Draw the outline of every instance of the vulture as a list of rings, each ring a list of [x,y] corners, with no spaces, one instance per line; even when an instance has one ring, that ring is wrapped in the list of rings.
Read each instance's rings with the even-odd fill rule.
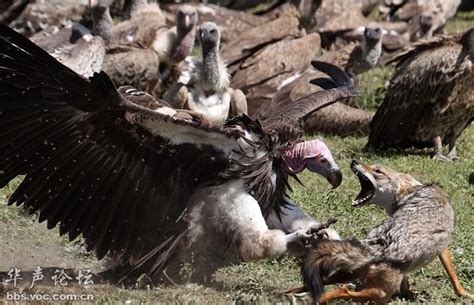
[[[213,22],[219,25],[221,32],[221,41],[225,43],[232,41],[242,33],[249,31],[255,27],[267,22],[270,21],[270,18],[259,16],[242,11],[238,11],[208,3],[187,3],[187,5],[192,6],[198,15],[198,19],[202,22]],[[175,16],[177,11],[183,4],[176,4],[162,5],[162,10],[172,16]]]
[[[234,90],[228,86],[230,82],[226,66],[219,54],[220,36],[220,31],[217,25],[211,22],[205,22],[199,28],[199,36],[202,52],[202,60],[189,62],[190,70],[182,76],[182,81],[175,84],[166,95],[165,100],[169,102],[173,107],[181,109],[188,109],[200,113],[214,125],[221,125],[229,117],[237,116],[243,114],[247,114],[247,103],[244,94],[239,90]]]
[[[461,0],[384,0],[379,7],[380,16],[384,19],[390,21],[396,21],[400,20],[408,22],[412,19],[417,19],[423,15],[429,15],[432,19],[432,30],[434,33],[438,33],[442,32],[444,27],[449,20],[456,14],[457,10],[461,3]]]
[[[434,159],[444,161],[457,159],[456,148],[456,140],[462,132],[474,118],[474,74],[473,70],[474,48],[474,27],[462,34],[456,34],[441,36],[417,43],[413,48],[396,58],[397,64],[389,82],[388,88],[383,102],[378,109],[371,123],[367,146],[377,149],[419,147],[434,147]],[[449,152],[447,156],[443,155],[443,144],[449,144]]]
[[[320,46],[320,38],[318,32],[307,33],[302,27],[312,14],[302,10],[310,0],[292,1],[291,5],[285,6],[286,10],[279,18],[254,28],[242,34],[224,46],[222,53],[223,57],[228,64],[229,71],[232,76],[231,87],[242,90],[247,98],[249,115],[253,115],[259,106],[269,101],[268,95],[278,90],[281,85],[290,80],[299,72],[305,69],[318,51]],[[317,6],[311,6],[314,12]]]
[[[110,42],[110,28],[113,22],[109,14],[109,19],[103,18],[105,10],[108,9],[108,0],[89,0],[94,29],[94,33],[90,33],[84,26],[78,23],[73,23],[71,27],[66,27],[53,34],[47,31],[42,31],[37,33],[30,37],[31,41],[41,47],[62,63],[83,76],[88,77],[101,70],[105,55],[105,50],[106,44]]]
[[[134,1],[133,5],[130,8],[130,19],[121,22],[114,26],[112,34],[112,41],[122,44],[134,42],[138,42],[146,46],[150,46],[155,37],[157,31],[166,26],[165,18],[162,13],[160,7],[155,3],[149,3],[146,1]]]
[[[53,33],[66,26],[70,26],[74,22],[78,22],[82,20],[87,8],[87,1],[69,0],[48,0],[46,1],[31,1],[22,9],[21,14],[12,21],[9,25],[20,32],[27,36],[30,36],[41,31],[46,31]]]
[[[157,53],[160,63],[161,79],[168,79],[168,87],[170,82],[175,82],[179,76],[180,70],[178,66],[185,58],[191,54],[194,46],[196,29],[198,21],[198,17],[197,13],[193,7],[188,5],[181,5],[176,13],[176,26],[168,28],[163,28],[157,31],[151,47]]]
[[[336,103],[323,109],[306,118],[304,128],[306,132],[321,132],[343,136],[358,134],[368,134],[369,130],[369,126],[373,113],[365,110],[359,109],[346,105],[341,102]],[[320,61],[328,62],[345,68],[346,72],[354,77],[374,67],[377,63],[382,53],[382,29],[376,25],[370,25],[365,28],[364,33],[364,38],[360,44],[349,44],[337,51],[330,51],[316,58]],[[277,109],[283,105],[294,102],[300,98],[322,89],[310,84],[311,79],[325,76],[311,66],[301,73],[296,75],[295,79],[281,87],[279,91],[270,96],[271,100],[262,105],[257,111],[255,115],[260,118],[265,118],[269,116]]]
[[[22,205],[31,212],[38,212],[40,221],[47,221],[48,229],[59,225],[60,235],[68,234],[70,241],[82,235],[87,249],[95,251],[99,259],[108,254],[126,276],[144,269],[151,275],[157,275],[179,252],[190,257],[193,247],[207,247],[207,251],[218,251],[243,260],[253,260],[284,254],[289,244],[309,237],[308,230],[318,224],[291,200],[289,179],[306,169],[325,177],[334,188],[341,184],[342,175],[327,146],[319,140],[304,141],[300,121],[319,109],[337,101],[357,94],[348,76],[335,66],[319,63],[318,67],[333,78],[323,82],[336,87],[306,97],[261,122],[244,115],[232,119],[217,128],[207,124],[193,111],[172,109],[150,95],[128,86],[117,89],[106,73],[100,72],[86,79],[64,66],[39,47],[7,26],[0,25],[0,188],[21,174],[24,178],[9,199],[9,204]],[[327,231],[327,236],[337,238],[336,231]]]
[[[195,27],[197,23],[197,14],[190,6],[182,5],[176,14],[176,26],[170,28],[163,23],[154,27],[151,22],[144,32],[149,34],[145,37],[136,36],[128,42],[124,39],[116,39],[117,27],[121,31],[123,27],[118,26],[113,28],[112,43],[107,50],[103,69],[117,85],[131,85],[141,90],[152,93],[157,96],[161,96],[178,78],[180,74],[180,62],[191,53],[194,46],[195,34]],[[139,29],[147,19],[139,19],[132,27],[134,33],[141,33]]]

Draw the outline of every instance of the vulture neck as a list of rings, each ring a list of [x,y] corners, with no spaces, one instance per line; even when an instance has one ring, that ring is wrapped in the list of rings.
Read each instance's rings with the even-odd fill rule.
[[[106,44],[110,44],[112,37],[112,31],[113,21],[109,12],[109,8],[102,8],[98,7],[92,9],[93,24],[93,34],[102,37],[102,38]]]
[[[297,174],[303,171],[306,167],[306,159],[310,152],[308,148],[307,142],[302,142],[295,145],[289,149],[282,151],[281,156],[285,164],[285,168],[289,173],[293,174]]]
[[[428,38],[432,36],[432,26],[428,25],[421,25],[420,28],[420,38]]]
[[[129,6],[130,17],[131,16],[132,16],[137,12],[139,8],[148,4],[148,1],[146,0],[132,0]]]
[[[204,88],[208,91],[215,91],[221,89],[224,85],[222,81],[222,77],[221,73],[225,71],[220,71],[222,65],[220,61],[218,44],[206,44],[208,43],[202,45],[202,75]]]
[[[364,38],[364,40],[361,46],[362,48],[363,53],[363,57],[371,66],[375,66],[377,63],[381,55],[382,51],[382,39],[376,40],[371,40]]]
[[[171,62],[177,63],[182,61],[191,53],[194,46],[195,36],[196,30],[194,24],[189,28],[183,28],[177,27],[177,37],[174,45],[172,49]]]

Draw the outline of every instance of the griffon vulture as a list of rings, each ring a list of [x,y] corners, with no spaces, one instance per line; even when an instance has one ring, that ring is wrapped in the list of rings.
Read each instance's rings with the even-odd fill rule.
[[[181,109],[188,109],[200,113],[214,125],[222,125],[227,118],[243,114],[247,114],[247,103],[244,94],[239,90],[234,90],[229,87],[230,77],[227,72],[227,68],[219,53],[220,37],[220,31],[217,25],[211,22],[205,22],[199,28],[199,36],[202,52],[202,58],[200,61],[193,58],[189,60],[189,71],[184,72],[179,81],[166,93],[164,97],[173,107]]]
[[[84,77],[92,76],[94,72],[100,72],[102,67],[106,51],[105,49],[111,38],[111,32],[112,20],[108,12],[108,4],[109,0],[89,0],[94,29],[92,33],[79,23],[75,23],[58,31],[53,34],[47,31],[42,31],[33,35],[30,40],[45,50],[62,63]],[[108,19],[103,17],[108,15]]]
[[[69,0],[49,0],[47,1],[22,1],[25,2],[30,2],[22,10],[20,15],[13,20],[9,25],[25,35],[30,36],[41,31],[47,31],[53,34],[62,28],[70,25],[74,22],[78,22],[82,20],[87,8],[87,1]]]
[[[288,179],[307,169],[323,176],[336,188],[341,182],[342,176],[327,146],[319,140],[303,141],[300,121],[312,113],[338,100],[355,96],[356,92],[346,74],[335,66],[321,64],[319,68],[332,76],[336,88],[318,92],[291,105],[260,123],[244,115],[230,120],[218,128],[206,125],[196,113],[167,107],[149,95],[129,87],[117,88],[103,71],[88,79],[83,78],[57,61],[26,38],[5,26],[0,25],[0,188],[22,174],[24,179],[9,199],[9,204],[22,205],[31,212],[39,211],[39,221],[47,221],[49,229],[59,224],[60,234],[68,234],[71,241],[82,234],[88,250],[94,249],[100,259],[109,252],[116,264],[141,270],[148,264],[150,273],[161,271],[178,250],[190,252],[194,246],[209,245],[209,251],[217,251],[216,242],[240,259],[251,260],[284,254],[289,244],[308,237],[308,229],[316,225],[315,220],[302,211],[289,197],[290,188]],[[327,234],[337,237],[334,231]]]
[[[474,76],[473,69],[474,47],[474,29],[470,29],[462,35],[458,34],[435,37],[429,40],[418,43],[410,50],[396,58],[397,64],[391,77],[384,101],[378,109],[370,126],[370,132],[367,146],[377,149],[419,147],[434,147],[434,159],[446,161],[457,158],[456,151],[456,140],[462,132],[474,118]],[[442,151],[443,144],[449,144],[449,152],[446,157]]]

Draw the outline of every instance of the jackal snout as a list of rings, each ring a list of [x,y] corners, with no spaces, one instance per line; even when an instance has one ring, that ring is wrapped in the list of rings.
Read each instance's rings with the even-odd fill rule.
[[[397,198],[403,194],[405,190],[409,189],[417,185],[422,185],[414,178],[408,174],[398,172],[386,166],[380,165],[369,165],[357,162],[356,160],[352,160],[351,165],[351,169],[359,180],[361,188],[360,192],[352,202],[353,206],[358,207],[370,203],[376,204],[386,209],[390,209],[392,204],[396,202]]]

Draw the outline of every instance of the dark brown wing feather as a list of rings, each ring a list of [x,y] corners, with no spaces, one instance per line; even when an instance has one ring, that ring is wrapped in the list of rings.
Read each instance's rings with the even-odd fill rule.
[[[300,137],[302,132],[301,124],[305,118],[309,117],[311,114],[320,109],[330,105],[342,99],[357,96],[357,91],[352,84],[350,77],[342,70],[336,66],[325,62],[313,61],[312,63],[315,68],[329,75],[336,88],[329,89],[316,92],[284,107],[262,122],[270,134],[277,134],[279,138],[280,143],[285,143],[294,141]],[[331,81],[323,80],[313,80],[314,85],[325,86],[331,84]]]
[[[210,145],[172,144],[168,138],[161,137],[127,121],[127,114],[189,126],[202,126],[198,118],[188,117],[184,119],[164,115],[132,103],[135,93],[125,88],[121,97],[105,73],[96,74],[89,80],[84,79],[57,61],[27,39],[5,26],[0,25],[0,187],[4,187],[17,175],[25,175],[24,179],[9,200],[9,204],[23,205],[31,211],[40,211],[40,220],[47,220],[49,229],[60,223],[60,234],[68,234],[71,240],[82,234],[88,249],[95,249],[99,259],[109,252],[122,263],[134,264],[150,250],[161,244],[160,253],[169,253],[169,248],[185,230],[180,218],[194,189],[210,183],[218,183],[219,173],[228,167],[228,158],[217,148]],[[145,97],[141,104],[148,105],[149,101]]]
[[[102,69],[107,73],[117,86],[130,85],[146,92],[152,92],[159,80],[159,60],[157,55],[152,49],[144,47],[138,44],[128,44],[126,45],[116,45],[108,47],[106,53],[103,64]]]
[[[422,126],[428,118],[439,115],[439,110],[448,108],[453,99],[450,97],[456,85],[456,80],[462,71],[459,66],[464,61],[460,58],[462,46],[457,43],[453,36],[445,36],[418,43],[415,48],[397,57],[398,63],[390,80],[390,84],[383,102],[379,107],[371,123],[371,128],[367,146],[375,148],[422,146],[431,145],[431,138],[420,139],[414,134],[421,128],[434,130],[434,126]]]
[[[231,74],[232,74],[239,68],[237,63],[252,55],[258,50],[269,44],[280,40],[286,37],[298,37],[302,35],[298,27],[298,19],[293,16],[285,16],[252,28],[242,33],[227,43],[222,50],[222,55],[228,65],[229,65]]]

